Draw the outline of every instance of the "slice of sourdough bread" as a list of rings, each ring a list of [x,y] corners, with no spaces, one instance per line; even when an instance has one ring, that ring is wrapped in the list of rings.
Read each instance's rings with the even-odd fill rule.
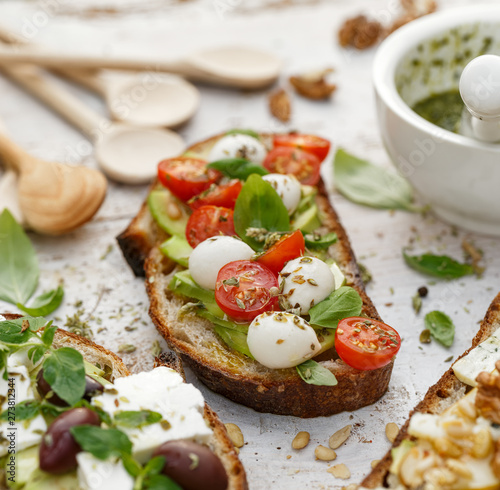
[[[248,490],[248,485],[244,468],[228,435],[225,427],[215,412],[205,403],[204,412],[204,418],[208,426],[214,431],[207,446],[221,461],[227,473],[229,485],[227,490]],[[58,328],[54,338],[54,347],[71,347],[80,352],[86,360],[92,364],[101,366],[110,381],[120,377],[127,376],[131,374],[121,359],[112,352],[97,344],[85,338]],[[182,364],[175,353],[164,353],[155,359],[155,366],[165,366],[177,371],[185,378]],[[19,318],[19,315],[1,314],[7,319]]]
[[[398,447],[404,439],[414,440],[414,438],[408,434],[408,429],[411,416],[417,412],[435,414],[439,414],[448,408],[460,399],[470,388],[455,376],[452,365],[434,385],[430,387],[422,401],[410,412],[408,419],[399,432],[391,448],[372,471],[367,476],[361,483],[361,487],[372,489],[379,487],[385,487],[390,488],[386,478],[389,476],[389,470],[393,461],[391,452],[392,448]],[[472,349],[485,340],[500,327],[500,292],[494,299],[490,305],[470,348],[461,355],[455,362],[469,353]]]
[[[381,368],[363,372],[352,368],[341,361],[332,349],[314,359],[335,374],[339,384],[331,387],[306,384],[298,375],[295,369],[270,369],[231,349],[216,335],[210,322],[193,314],[179,315],[179,310],[190,300],[167,288],[171,279],[179,269],[177,265],[161,253],[159,246],[168,236],[157,226],[145,202],[127,229],[116,238],[127,261],[136,275],[146,274],[146,286],[150,301],[150,313],[152,320],[171,348],[176,351],[208,387],[232,400],[262,412],[303,417],[327,416],[346,410],[351,411],[373,403],[381,397],[387,389],[393,366],[393,361]],[[339,240],[329,248],[329,254],[336,262],[346,277],[347,285],[356,289],[363,300],[363,314],[373,319],[381,319],[365,291],[360,272],[347,236],[335,212],[329,202],[324,183],[320,182],[316,201],[323,221],[322,232],[336,232]],[[219,135],[194,145],[188,151],[189,155],[205,159],[213,144],[224,135]],[[270,135],[262,135],[263,140],[269,139]],[[161,185],[156,181],[151,188]]]

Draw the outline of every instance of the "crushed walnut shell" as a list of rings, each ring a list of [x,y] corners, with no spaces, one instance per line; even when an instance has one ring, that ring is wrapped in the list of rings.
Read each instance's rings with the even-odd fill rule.
[[[284,89],[280,89],[270,94],[269,99],[269,106],[271,114],[282,122],[286,122],[290,120],[291,112],[291,104],[290,99],[288,95]]]
[[[404,25],[418,18],[436,11],[437,5],[434,0],[401,0],[401,4],[405,12],[393,22],[386,30],[386,36],[393,32]]]
[[[476,379],[478,391],[475,401],[475,405],[483,417],[488,419],[497,424],[500,424],[500,374],[497,372],[493,373],[481,372]],[[495,366],[496,370],[500,372],[500,361],[496,361]]]
[[[360,50],[368,48],[377,43],[383,32],[383,27],[378,21],[370,20],[364,15],[359,15],[357,16],[346,20],[339,31],[338,36],[340,45],[344,47],[351,46]]]
[[[328,98],[335,91],[337,87],[335,84],[329,84],[325,77],[334,70],[330,68],[324,69],[324,70],[312,72],[290,77],[289,81],[296,91],[299,94],[305,97],[316,100]]]

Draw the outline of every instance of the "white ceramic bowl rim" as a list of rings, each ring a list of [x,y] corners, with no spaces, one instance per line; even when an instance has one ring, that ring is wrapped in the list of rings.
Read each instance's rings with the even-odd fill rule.
[[[401,97],[396,88],[395,75],[400,62],[409,51],[423,41],[436,37],[448,29],[461,25],[471,24],[477,22],[500,22],[500,5],[474,5],[472,6],[455,8],[430,14],[414,21],[402,27],[389,36],[379,47],[373,65],[373,80],[375,89],[386,105],[395,113],[410,124],[427,133],[431,133],[434,137],[472,148],[487,150],[500,150],[499,144],[482,142],[443,129],[426,120],[415,113],[405,102]]]

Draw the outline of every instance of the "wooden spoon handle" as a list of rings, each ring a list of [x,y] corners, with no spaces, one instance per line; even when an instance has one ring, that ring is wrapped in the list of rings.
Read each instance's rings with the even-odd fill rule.
[[[14,170],[19,173],[27,170],[31,168],[33,164],[33,157],[27,153],[12,141],[0,130],[0,160],[9,168]]]

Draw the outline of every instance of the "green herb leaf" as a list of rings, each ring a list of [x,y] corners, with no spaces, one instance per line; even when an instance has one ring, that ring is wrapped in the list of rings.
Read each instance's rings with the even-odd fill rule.
[[[27,400],[22,402],[18,403],[14,406],[15,420],[16,422],[21,421],[30,420],[37,416],[40,412],[40,403],[34,400]],[[0,420],[7,421],[10,415],[12,418],[12,411],[6,410],[0,414]]]
[[[153,475],[145,480],[144,485],[145,490],[182,490],[182,487],[181,487],[171,479],[165,475]]]
[[[234,215],[234,224],[235,230],[239,237],[256,251],[262,251],[264,244],[255,239],[247,235],[247,228],[265,229],[269,232],[278,231],[288,231],[290,227],[288,212],[281,199],[270,183],[266,182],[259,176],[254,174],[249,177],[243,186],[235,204]]]
[[[248,129],[240,129],[236,128],[228,131],[224,134],[227,135],[240,134],[244,134],[252,137],[256,139],[260,140],[260,137],[258,133],[252,130]]]
[[[296,369],[299,375],[306,383],[315,385],[324,386],[336,386],[338,382],[334,374],[330,371],[315,361],[311,359],[296,366]]]
[[[429,313],[425,316],[424,322],[426,327],[430,332],[433,338],[446,347],[450,347],[453,343],[455,331],[455,327],[451,319],[445,313],[436,310]]]
[[[52,326],[51,323],[50,324],[46,326],[42,335],[41,338],[42,341],[47,348],[49,348],[52,346],[53,340],[55,333],[56,332],[58,327],[56,326]]]
[[[37,258],[33,247],[29,239],[22,228],[15,220],[9,211],[6,208],[0,215],[0,300],[14,304],[27,302],[36,289],[38,283],[39,271]]]
[[[105,460],[109,457],[114,456],[120,456],[124,454],[130,455],[132,450],[132,443],[125,433],[117,429],[111,428],[105,429],[97,426],[89,425],[81,425],[70,428],[70,432],[81,447],[83,451],[89,452],[98,459]]]
[[[30,315],[37,316],[44,316],[49,314],[56,310],[60,305],[62,301],[64,295],[64,291],[62,287],[58,285],[58,288],[44,293],[36,298],[33,302],[31,306],[27,307],[20,303],[17,303],[17,307]]]
[[[313,250],[322,250],[329,249],[327,248],[338,240],[337,234],[333,232],[326,234],[322,236],[313,234],[304,234],[305,245],[308,249]]]
[[[344,318],[360,315],[362,308],[363,302],[357,291],[351,287],[347,286],[342,286],[331,294],[329,297],[319,303],[309,310],[310,320],[310,325],[316,325],[328,328],[336,328],[340,320]]]
[[[42,328],[46,326],[50,326],[52,323],[52,321],[48,322],[45,318],[41,317],[35,317],[28,316],[17,319],[12,320],[22,326],[23,321],[26,320],[28,321],[30,330],[34,332],[36,332]]]
[[[462,264],[447,256],[443,255],[424,254],[413,256],[408,255],[404,249],[403,252],[403,256],[406,263],[410,267],[422,273],[448,280],[457,278],[474,273],[474,268],[468,264]]]
[[[9,347],[5,345],[1,344],[0,345],[0,372],[3,372],[2,377],[5,380],[9,379],[8,378],[8,374],[7,367],[8,358],[10,351]]]
[[[246,159],[242,158],[232,158],[230,159],[224,159],[209,163],[206,167],[215,169],[221,172],[226,176],[235,179],[246,180],[251,174],[265,175],[269,173],[265,168]]]
[[[411,186],[399,175],[348,154],[343,149],[339,149],[335,155],[334,164],[334,183],[339,192],[353,202],[367,206],[383,209],[399,209],[413,212],[421,210],[412,204],[413,196]]]
[[[153,424],[158,422],[162,420],[162,416],[160,413],[148,410],[142,410],[138,411],[123,411],[115,412],[114,417],[115,423],[118,425],[129,428],[138,428]]]
[[[234,330],[230,328],[226,328],[220,325],[216,324],[214,326],[214,330],[229,347],[242,354],[252,359],[254,359],[248,347],[247,338],[247,334]]]
[[[37,364],[47,351],[47,347],[44,343],[43,345],[35,346],[28,350],[28,357],[32,362],[33,364]]]
[[[141,464],[130,455],[126,454],[122,454],[122,461],[125,469],[132,477],[137,478],[143,471]]]
[[[21,325],[19,319],[15,320],[8,320],[0,322],[0,342],[7,344],[22,344],[28,342],[29,339],[36,335],[28,328],[23,331],[22,323]]]
[[[85,370],[82,354],[74,349],[69,347],[63,347],[54,351],[46,359],[43,364],[43,377],[49,384],[54,392],[71,406],[77,402],[83,397],[85,390]]]
[[[144,468],[144,474],[147,475],[151,475],[151,476],[159,474],[163,469],[165,465],[166,460],[164,456],[156,456],[148,461]]]

